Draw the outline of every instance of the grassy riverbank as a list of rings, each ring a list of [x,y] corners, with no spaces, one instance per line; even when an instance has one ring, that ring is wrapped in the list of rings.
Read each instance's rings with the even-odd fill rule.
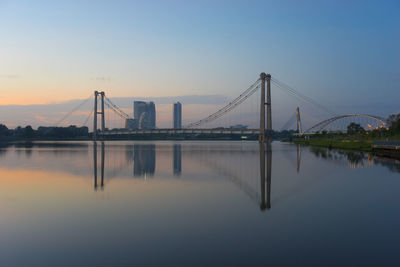
[[[372,151],[372,145],[373,141],[371,140],[353,140],[331,139],[313,139],[309,140],[299,139],[297,140],[292,140],[293,143],[301,144],[306,145],[322,147],[331,148],[342,149],[351,150],[364,151],[368,152]]]

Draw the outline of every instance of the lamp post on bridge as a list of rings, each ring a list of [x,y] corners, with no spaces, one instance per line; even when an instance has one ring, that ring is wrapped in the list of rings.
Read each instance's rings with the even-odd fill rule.
[[[267,141],[270,142],[271,140],[272,123],[271,108],[271,75],[269,74],[265,74],[264,72],[260,74],[261,84],[261,93],[260,114],[260,123],[259,142],[262,143],[266,141],[265,132],[265,106],[267,106]],[[265,85],[267,82],[267,101],[265,101]]]
[[[102,92],[95,91],[94,94],[94,108],[93,131],[93,141],[96,141],[97,139],[97,118],[98,114],[101,114],[101,129],[103,133],[105,130],[105,125],[104,106],[104,100],[105,94],[102,90]],[[98,95],[101,95],[101,112],[98,111],[97,102]]]

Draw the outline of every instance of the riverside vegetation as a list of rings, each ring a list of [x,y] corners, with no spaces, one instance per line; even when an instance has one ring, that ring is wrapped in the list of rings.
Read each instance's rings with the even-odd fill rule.
[[[300,144],[322,147],[361,151],[372,152],[373,150],[373,142],[377,140],[400,140],[400,114],[392,114],[387,119],[387,124],[388,128],[380,128],[368,131],[367,131],[357,123],[350,123],[347,128],[347,133],[339,132],[331,132],[323,131],[306,137],[294,137],[288,141]]]

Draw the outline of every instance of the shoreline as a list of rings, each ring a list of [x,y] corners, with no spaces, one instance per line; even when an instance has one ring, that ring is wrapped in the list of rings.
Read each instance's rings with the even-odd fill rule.
[[[291,143],[315,147],[320,147],[324,148],[341,150],[350,151],[363,152],[367,152],[375,156],[390,158],[395,159],[400,159],[400,151],[394,151],[376,148],[372,147],[375,140],[338,140],[322,139],[317,140],[296,140],[288,141]]]
[[[373,146],[372,148],[373,141],[371,140],[365,141],[367,140],[345,140],[323,139],[319,139],[317,140],[296,140],[288,141],[296,144],[300,144],[304,145],[311,146],[323,147],[331,149],[339,149],[356,151],[365,152],[373,152]]]

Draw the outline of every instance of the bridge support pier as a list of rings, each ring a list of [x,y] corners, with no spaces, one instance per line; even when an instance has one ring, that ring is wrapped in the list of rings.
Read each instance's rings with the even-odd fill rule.
[[[271,140],[272,124],[271,103],[271,75],[269,74],[265,74],[264,72],[260,74],[261,84],[261,92],[260,113],[260,123],[259,142],[262,143],[266,142],[266,141],[270,142]],[[265,106],[267,106],[267,128],[265,129]],[[267,101],[265,101],[265,85],[267,82]],[[264,131],[267,130],[267,139]]]
[[[103,132],[105,131],[105,127],[104,104],[104,100],[105,94],[102,90],[102,92],[95,91],[94,94],[94,110],[93,129],[93,141],[96,141],[97,139],[97,118],[98,114],[101,114],[101,131]],[[101,95],[101,112],[98,111],[98,95]]]

